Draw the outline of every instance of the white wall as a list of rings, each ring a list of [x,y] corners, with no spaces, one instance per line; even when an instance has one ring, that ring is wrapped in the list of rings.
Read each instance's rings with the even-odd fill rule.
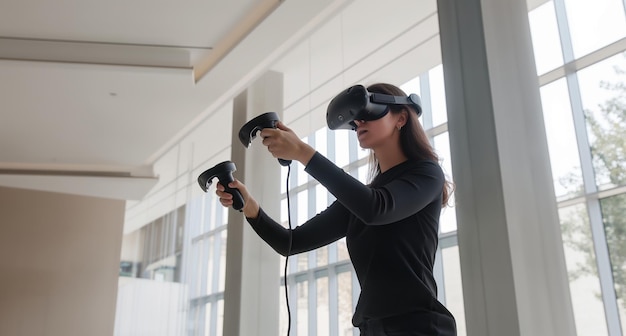
[[[110,336],[113,332],[124,210],[125,203],[122,201],[0,187],[0,335],[23,336],[43,335],[50,336]]]

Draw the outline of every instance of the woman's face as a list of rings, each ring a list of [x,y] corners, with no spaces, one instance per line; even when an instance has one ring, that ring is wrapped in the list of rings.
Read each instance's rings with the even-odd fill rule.
[[[398,126],[403,126],[402,114],[396,114],[389,112],[383,117],[379,119],[371,121],[363,121],[355,120],[357,137],[361,147],[374,150],[377,148],[385,147],[391,143],[398,143],[399,133]]]

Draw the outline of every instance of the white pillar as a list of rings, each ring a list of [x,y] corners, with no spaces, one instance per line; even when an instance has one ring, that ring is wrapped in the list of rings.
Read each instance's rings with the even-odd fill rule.
[[[242,213],[231,209],[229,213],[227,244],[227,256],[224,316],[224,335],[278,335],[279,309],[280,256],[257,236],[246,221]],[[233,130],[231,160],[238,166],[234,176],[245,183],[248,189],[266,212],[275,219],[280,222],[280,191],[281,167],[261,143],[259,134],[253,141],[247,150],[238,138],[239,129],[249,120],[265,112],[275,112],[282,116],[283,100],[283,81],[282,74],[270,71],[259,79],[245,91],[235,98],[233,109]]]
[[[457,187],[456,193],[459,247],[468,335],[493,336],[506,336],[524,335],[533,336],[576,335],[552,179],[536,72],[532,50],[526,2],[522,0],[438,0],[439,20],[448,112],[448,123],[454,176]]]

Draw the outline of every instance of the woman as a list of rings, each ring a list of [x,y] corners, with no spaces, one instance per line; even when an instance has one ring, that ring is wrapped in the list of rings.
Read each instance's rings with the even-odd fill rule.
[[[360,328],[362,336],[371,335],[456,335],[455,318],[437,299],[437,287],[432,273],[438,241],[439,216],[442,206],[446,206],[452,186],[445,178],[436,155],[419,123],[417,113],[411,105],[389,105],[387,113],[381,118],[369,121],[355,120],[357,136],[361,147],[371,149],[370,160],[373,178],[370,184],[366,185],[349,175],[301,140],[294,132],[281,123],[274,129],[262,129],[263,143],[274,157],[301,162],[308,173],[323,185],[336,197],[336,201],[325,210],[306,222],[290,232],[265,214],[243,184],[236,180],[229,187],[240,189],[245,202],[243,212],[252,227],[262,239],[282,255],[302,253],[328,244],[346,236],[347,247],[361,287],[361,292],[352,321],[354,326]],[[402,90],[390,84],[379,83],[368,87],[369,92],[400,96],[407,96]],[[232,196],[224,191],[223,186],[218,185],[216,192],[223,206],[232,206]]]

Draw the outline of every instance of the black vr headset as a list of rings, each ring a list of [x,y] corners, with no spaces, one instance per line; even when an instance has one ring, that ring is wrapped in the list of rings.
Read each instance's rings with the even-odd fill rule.
[[[368,121],[380,119],[387,114],[389,110],[389,105],[410,105],[416,110],[418,118],[422,113],[420,97],[414,93],[406,97],[402,96],[396,96],[378,93],[371,93],[363,85],[355,85],[345,90],[332,99],[327,109],[326,117],[328,126],[331,130],[342,129],[354,130],[357,127],[353,120],[364,120]]]

